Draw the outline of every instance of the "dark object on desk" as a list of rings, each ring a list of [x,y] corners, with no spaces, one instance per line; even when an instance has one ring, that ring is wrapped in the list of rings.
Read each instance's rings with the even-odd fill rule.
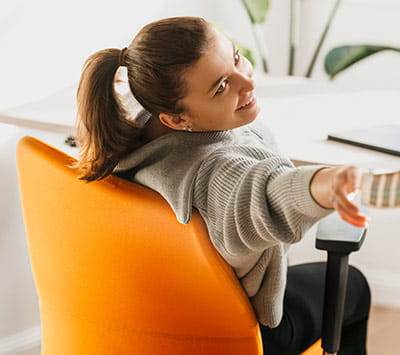
[[[64,142],[71,147],[77,147],[77,143],[75,137],[71,136],[68,136],[65,140]]]
[[[400,125],[384,125],[372,127],[349,130],[333,133],[328,135],[328,139],[361,147],[386,153],[398,156],[400,156]]]

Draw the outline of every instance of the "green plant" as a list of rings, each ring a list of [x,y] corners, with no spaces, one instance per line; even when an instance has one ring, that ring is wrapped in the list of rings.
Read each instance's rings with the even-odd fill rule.
[[[324,65],[325,71],[329,76],[331,80],[339,74],[351,66],[370,56],[383,51],[387,51],[387,50],[400,52],[400,48],[396,47],[375,45],[346,45],[334,48],[329,51],[325,58]]]
[[[252,30],[256,44],[258,53],[262,63],[263,70],[266,74],[268,70],[267,60],[265,52],[265,41],[261,27],[266,21],[267,15],[270,9],[271,1],[269,0],[241,0],[242,4],[244,7],[251,23]],[[300,0],[291,0],[290,27],[290,36],[289,40],[290,44],[288,75],[293,75],[293,71],[296,47],[295,39],[297,35],[295,28],[295,24],[298,14],[296,10],[300,3]],[[311,77],[316,61],[334,18],[337,11],[342,0],[336,0],[327,22],[313,54],[305,76],[307,77]]]
[[[270,8],[270,0],[241,0],[244,7],[251,23],[251,27],[254,37],[259,55],[262,63],[263,70],[266,74],[268,72],[268,68],[266,56],[264,48],[264,37],[262,33],[258,28],[258,26],[264,24],[266,21],[267,15]]]
[[[315,64],[323,44],[328,33],[331,25],[335,16],[340,5],[342,0],[336,0],[327,22],[321,36],[313,55],[305,76],[307,78],[311,77]]]
[[[218,24],[214,23],[212,23],[213,27],[231,41],[243,56],[247,58],[254,67],[256,63],[253,52],[247,47],[242,44],[229,36],[222,30]]]

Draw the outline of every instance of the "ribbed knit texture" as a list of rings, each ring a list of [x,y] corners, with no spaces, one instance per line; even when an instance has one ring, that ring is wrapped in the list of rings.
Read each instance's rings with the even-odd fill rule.
[[[271,327],[277,327],[282,317],[283,297],[286,279],[286,258],[285,251],[288,245],[299,241],[307,230],[317,221],[332,211],[321,207],[312,199],[309,188],[312,177],[322,166],[311,166],[294,168],[290,160],[280,155],[277,151],[272,138],[255,132],[247,126],[238,129],[227,131],[198,133],[178,132],[163,136],[147,144],[124,159],[118,166],[116,172],[124,171],[124,176],[153,189],[157,191],[168,201],[181,223],[189,223],[192,207],[197,208],[205,221],[213,244],[222,257],[232,266],[251,301],[260,322]]]

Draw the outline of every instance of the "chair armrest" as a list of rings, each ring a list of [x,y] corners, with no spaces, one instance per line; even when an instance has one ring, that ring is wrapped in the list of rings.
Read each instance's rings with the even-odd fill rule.
[[[325,250],[329,252],[336,252],[344,254],[348,254],[354,251],[358,251],[361,247],[365,238],[367,230],[364,228],[356,227],[342,220],[338,213],[334,212],[320,221],[318,225],[316,237],[316,249]]]
[[[353,226],[345,221],[335,212],[320,221],[317,229],[316,244],[316,249],[326,250],[328,254],[325,287],[323,318],[322,333],[322,346],[326,354],[335,354],[339,351],[344,310],[345,299],[348,275],[348,259],[351,252],[359,250],[365,238],[366,233],[366,229]]]

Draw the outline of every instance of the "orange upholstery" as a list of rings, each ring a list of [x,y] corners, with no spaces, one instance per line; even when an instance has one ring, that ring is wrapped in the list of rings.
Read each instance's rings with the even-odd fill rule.
[[[263,354],[258,324],[248,299],[232,271],[215,250],[209,240],[206,228],[199,214],[195,212],[189,226],[179,224],[167,203],[156,192],[113,176],[99,182],[88,183],[78,180],[74,171],[67,166],[74,160],[63,153],[31,137],[25,137],[19,142],[17,154],[20,186],[30,257],[39,298],[42,332],[42,355],[102,355],[125,354],[162,355]]]
[[[320,339],[317,341],[309,348],[304,352],[303,351],[302,355],[319,355],[323,354],[322,341],[322,339]]]

